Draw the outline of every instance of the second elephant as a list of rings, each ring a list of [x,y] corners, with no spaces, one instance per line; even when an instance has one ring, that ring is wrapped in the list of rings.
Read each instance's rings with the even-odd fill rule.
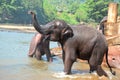
[[[45,40],[45,35],[39,34],[41,33],[36,33],[32,39],[30,45],[29,49],[28,56],[31,57],[35,56],[37,60],[41,60],[43,55],[46,54],[47,60],[47,61],[52,62],[52,56],[51,55],[49,46],[50,42],[47,40]]]

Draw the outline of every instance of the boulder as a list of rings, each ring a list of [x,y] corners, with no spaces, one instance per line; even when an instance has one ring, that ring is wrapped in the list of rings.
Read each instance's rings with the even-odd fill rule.
[[[108,57],[108,61],[111,67],[120,69],[120,45],[116,45],[114,46],[109,46]],[[106,67],[106,61],[104,57],[103,63]]]

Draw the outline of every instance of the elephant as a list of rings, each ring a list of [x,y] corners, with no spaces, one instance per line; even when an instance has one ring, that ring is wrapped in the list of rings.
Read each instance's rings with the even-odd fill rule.
[[[40,43],[42,35],[38,33],[35,33],[35,34],[32,39],[30,43],[30,45],[28,55],[29,57],[33,57],[35,54],[36,47],[38,43]]]
[[[29,57],[33,57],[35,54],[35,56],[37,60],[41,60],[42,59],[42,55],[46,54],[47,60],[48,62],[52,62],[52,57],[50,51],[49,45],[49,41],[44,39],[45,37],[45,36],[39,33],[36,33],[34,37],[32,38],[29,49],[28,55]]]
[[[100,33],[103,33],[103,36],[105,34],[104,31],[105,25],[104,27],[105,23],[106,21],[107,23],[107,16],[105,16],[100,22],[100,24],[98,30],[102,32]]]
[[[108,60],[111,67],[120,69],[120,55],[119,51],[120,53],[119,44],[114,44],[116,45],[110,45],[109,47],[108,56]],[[106,16],[104,17],[103,18],[100,22],[100,25],[98,30],[100,31],[101,30],[103,34],[104,35],[105,35],[104,32],[106,30],[104,30],[106,26],[105,25],[106,21],[107,23],[107,18],[109,17]],[[108,45],[109,44],[109,40],[110,41],[114,40],[114,36],[113,35],[113,40],[112,37],[107,39],[108,41]],[[103,64],[105,61],[104,59],[104,61]],[[111,39],[111,40],[110,40],[110,39]]]
[[[71,74],[71,69],[73,64],[76,60],[77,58],[85,60],[87,60],[90,67],[90,73],[94,71],[97,71],[97,74],[100,76],[104,75],[104,76],[108,77],[107,73],[102,69],[101,64],[103,60],[104,55],[106,54],[106,60],[108,67],[109,67],[112,74],[115,75],[115,73],[110,66],[108,62],[108,46],[105,38],[103,34],[102,34],[97,30],[91,27],[89,27],[85,25],[77,25],[73,26],[69,25],[63,20],[54,20],[42,26],[39,25],[37,21],[36,14],[33,12],[31,12],[32,19],[33,21],[33,25],[34,27],[38,32],[47,36],[46,39],[52,41],[56,41],[60,43],[62,48],[62,57],[64,65],[64,70],[65,74]]]

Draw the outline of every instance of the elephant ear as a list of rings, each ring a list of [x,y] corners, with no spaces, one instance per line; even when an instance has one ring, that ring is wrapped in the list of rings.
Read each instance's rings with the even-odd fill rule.
[[[65,40],[73,36],[73,30],[68,26],[66,27],[62,30],[61,37],[62,41],[64,39]]]

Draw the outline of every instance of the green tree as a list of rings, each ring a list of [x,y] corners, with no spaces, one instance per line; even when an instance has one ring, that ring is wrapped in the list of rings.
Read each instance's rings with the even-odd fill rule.
[[[15,4],[13,4],[17,1],[15,0],[1,0],[0,3],[0,14],[1,18],[0,16],[0,22],[5,22],[3,21],[9,22],[12,17],[13,17],[12,12],[13,11],[17,10],[19,7]]]
[[[75,12],[80,11],[78,10],[80,6],[79,6],[81,2],[80,0],[44,0],[44,7],[43,7],[45,11],[45,14],[48,16],[49,20],[49,21],[53,19],[62,19],[69,23],[74,24],[75,24],[79,23],[79,19],[78,21],[76,17],[78,17],[78,13]]]
[[[0,0],[0,17],[1,15],[0,20],[0,22],[9,23],[16,23],[23,24],[30,23],[31,20],[27,13],[30,9],[31,10],[37,13],[39,15],[37,15],[41,23],[44,24],[47,18],[45,14],[44,15],[43,4],[43,0]]]
[[[42,12],[43,9],[42,8],[43,0],[18,0],[19,2],[17,5],[21,6],[22,8],[19,9],[14,12],[14,22],[17,23],[24,24],[31,23],[31,19],[29,15],[27,14],[29,10],[31,10],[37,13],[37,16],[39,20],[42,24],[45,22],[43,16],[44,18],[43,10]]]
[[[85,5],[86,3],[88,15],[89,20],[94,20],[96,22],[100,22],[101,19],[105,16],[107,16],[108,6],[109,3],[114,1],[112,0],[86,0]]]
[[[54,19],[62,19],[69,23],[70,24],[78,24],[80,22],[89,22],[93,21],[98,22],[105,16],[107,15],[108,6],[109,2],[118,2],[120,4],[120,0],[0,0],[0,22],[3,23],[12,23],[27,24],[31,23],[31,20],[30,15],[27,14],[28,11],[31,10],[35,12],[36,12],[37,16],[38,20],[39,18],[40,23],[45,24],[50,21]],[[120,5],[119,7],[119,13],[118,13],[120,16]]]
[[[86,4],[80,4],[78,9],[76,11],[75,15],[77,22],[87,22],[87,15],[88,15],[86,6],[84,5]]]
[[[119,0],[118,7],[119,5],[118,10],[118,14],[120,17],[120,2]]]

